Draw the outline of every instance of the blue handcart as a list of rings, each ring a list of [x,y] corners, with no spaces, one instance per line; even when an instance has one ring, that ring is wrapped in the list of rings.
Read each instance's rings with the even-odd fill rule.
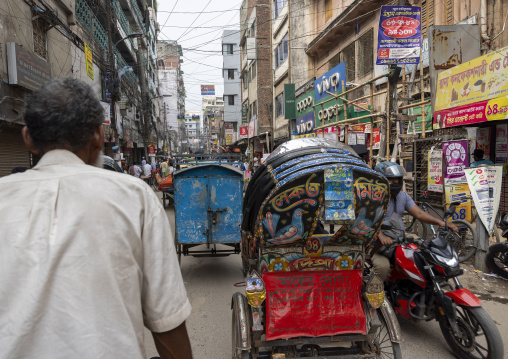
[[[242,216],[242,195],[243,173],[233,166],[222,164],[200,164],[177,171],[174,175],[174,186],[176,235],[175,240],[179,261],[182,255],[191,255],[195,257],[212,256],[225,256],[240,253],[241,228]],[[206,248],[190,249],[206,244]],[[217,244],[227,246],[217,248]]]

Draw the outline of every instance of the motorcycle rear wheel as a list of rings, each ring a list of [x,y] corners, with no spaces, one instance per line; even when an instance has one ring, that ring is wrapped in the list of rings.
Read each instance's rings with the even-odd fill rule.
[[[486,259],[485,259],[487,267],[494,273],[508,280],[508,245],[504,243],[497,243],[499,244],[492,245],[489,249]]]
[[[504,349],[501,337],[496,326],[484,308],[480,307],[457,307],[457,323],[462,334],[462,338],[456,338],[447,318],[443,316],[439,318],[439,324],[444,337],[450,347],[458,358],[467,359],[474,359],[478,358],[495,359],[502,358]]]
[[[400,344],[392,342],[389,333],[387,324],[385,319],[381,310],[377,311],[379,319],[381,322],[381,326],[374,339],[374,341],[376,348],[376,358],[383,359],[385,358],[402,359],[402,354]]]

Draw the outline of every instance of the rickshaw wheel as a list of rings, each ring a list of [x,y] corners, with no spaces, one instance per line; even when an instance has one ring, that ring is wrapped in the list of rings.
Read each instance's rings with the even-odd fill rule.
[[[232,358],[235,359],[251,359],[250,352],[246,350],[241,350],[236,347],[237,337],[235,314],[234,310],[233,309],[232,322]]]
[[[402,355],[399,343],[392,342],[390,336],[386,322],[386,321],[381,310],[377,309],[378,316],[381,323],[381,327],[376,335],[373,343],[372,344],[372,348],[376,355],[376,358],[387,358],[402,359]]]

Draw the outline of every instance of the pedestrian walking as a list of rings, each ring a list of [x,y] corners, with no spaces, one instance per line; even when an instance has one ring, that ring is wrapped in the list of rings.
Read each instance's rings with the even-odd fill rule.
[[[161,358],[192,358],[191,350],[185,324],[191,309],[179,268],[169,221],[159,199],[143,182],[122,174],[100,168],[102,159],[104,111],[92,88],[78,79],[53,79],[25,99],[23,139],[30,152],[43,157],[33,169],[0,179],[0,230],[3,239],[0,243],[0,304],[0,358],[146,358],[143,345],[144,325],[151,331]]]

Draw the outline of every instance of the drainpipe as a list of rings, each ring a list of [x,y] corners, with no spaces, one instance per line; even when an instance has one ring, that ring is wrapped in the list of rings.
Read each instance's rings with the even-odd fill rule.
[[[486,42],[490,45],[490,39],[488,35],[487,34],[487,0],[481,0],[480,18],[481,24],[481,38],[482,38],[484,42]]]

